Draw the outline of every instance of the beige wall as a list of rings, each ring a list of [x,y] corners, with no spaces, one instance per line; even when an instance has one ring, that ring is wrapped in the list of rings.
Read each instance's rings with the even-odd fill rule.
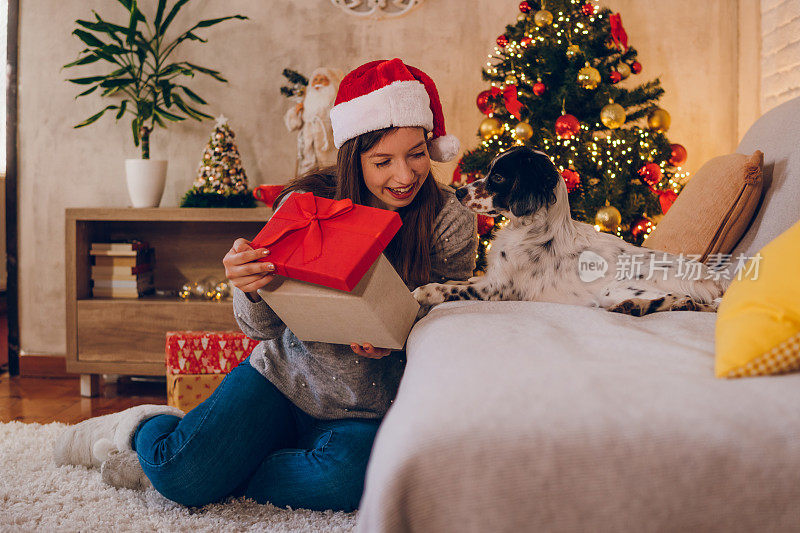
[[[188,43],[176,53],[182,58],[220,70],[231,82],[225,85],[199,78],[190,85],[211,103],[210,113],[225,113],[234,129],[251,184],[283,182],[293,170],[295,137],[284,130],[281,117],[288,104],[279,94],[282,68],[292,67],[305,73],[322,64],[348,69],[370,59],[398,56],[428,72],[438,84],[450,132],[460,137],[464,146],[473,147],[480,116],[474,105],[475,95],[485,87],[479,75],[495,37],[517,16],[517,0],[428,0],[404,19],[369,22],[346,16],[325,0],[198,0],[187,5],[177,28],[197,19],[240,13],[250,16],[249,22],[233,22],[205,31],[209,44]],[[117,20],[121,9],[107,0],[39,0],[21,3],[20,54],[20,283],[21,347],[25,354],[65,353],[64,254],[64,208],[74,206],[128,206],[122,159],[137,156],[126,124],[115,125],[111,117],[80,131],[71,126],[101,107],[95,95],[75,101],[76,87],[62,80],[77,73],[60,71],[60,66],[74,59],[81,46],[71,34],[74,19],[90,16],[90,8]],[[735,0],[689,1],[608,0],[611,8],[620,11],[632,45],[638,48],[644,69],[640,79],[659,76],[667,93],[662,104],[672,115],[671,139],[688,147],[688,170],[695,170],[707,159],[734,149],[739,136],[738,13]],[[190,185],[213,122],[184,124],[155,132],[152,157],[170,159],[169,179],[162,206],[175,206]],[[447,176],[453,167],[446,164],[440,175]]]

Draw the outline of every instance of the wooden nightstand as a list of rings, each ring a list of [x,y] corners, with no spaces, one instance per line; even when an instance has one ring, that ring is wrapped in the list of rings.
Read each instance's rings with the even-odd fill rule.
[[[92,242],[124,237],[147,241],[155,250],[154,284],[157,290],[178,290],[183,283],[211,276],[224,279],[223,258],[237,237],[252,239],[268,220],[272,210],[265,208],[240,209],[174,208],[68,208],[66,212],[66,264],[67,372],[81,374],[81,395],[92,396],[99,392],[99,374],[144,375],[164,375],[165,332],[172,330],[239,330],[233,315],[231,300],[217,302],[193,300],[181,302],[177,297],[149,296],[136,299],[92,298],[90,289],[91,263],[89,252]]]

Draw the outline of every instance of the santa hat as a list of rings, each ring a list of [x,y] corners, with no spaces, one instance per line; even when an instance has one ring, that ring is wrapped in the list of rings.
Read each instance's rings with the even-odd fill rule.
[[[452,160],[458,153],[460,145],[456,137],[446,134],[441,104],[437,90],[432,79],[419,69],[406,65],[398,58],[390,60],[380,60],[367,63],[347,74],[340,83],[334,106],[330,111],[335,147],[340,148],[345,141],[368,132],[390,127],[422,127],[433,134],[428,146],[431,159],[442,162]]]

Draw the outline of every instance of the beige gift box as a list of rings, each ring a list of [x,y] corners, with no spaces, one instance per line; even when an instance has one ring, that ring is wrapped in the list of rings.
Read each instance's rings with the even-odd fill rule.
[[[418,313],[419,305],[389,261],[381,254],[352,291],[348,292],[276,275],[272,282],[258,291],[263,300],[268,304],[295,335],[302,340],[337,344],[368,343],[380,348],[402,349]]]

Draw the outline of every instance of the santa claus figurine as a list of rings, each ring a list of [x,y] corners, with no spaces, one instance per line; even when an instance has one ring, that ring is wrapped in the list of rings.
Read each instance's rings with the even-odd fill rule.
[[[343,73],[335,69],[321,67],[314,70],[302,102],[298,103],[287,111],[284,117],[285,125],[289,131],[300,130],[297,142],[297,174],[301,175],[315,168],[328,166],[336,163],[337,151],[333,141],[331,122],[329,114],[334,102]]]

